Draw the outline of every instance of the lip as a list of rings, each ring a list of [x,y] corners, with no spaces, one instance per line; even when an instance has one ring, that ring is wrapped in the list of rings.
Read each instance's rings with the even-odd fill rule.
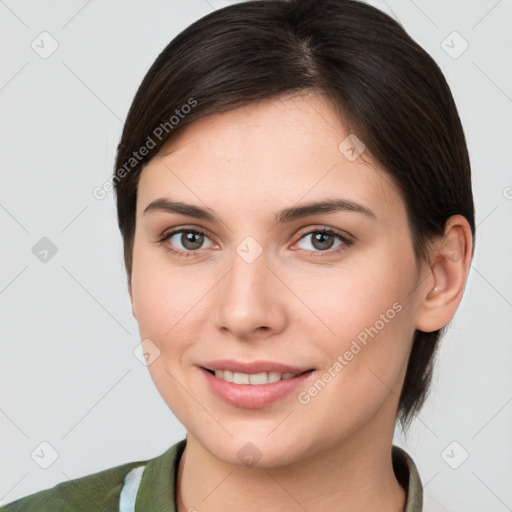
[[[264,362],[258,363],[241,364],[221,367],[218,360],[219,368],[208,368],[212,370],[219,369],[224,369],[246,373],[259,373],[265,371],[275,371],[281,373],[300,373],[295,377],[271,383],[254,385],[230,383],[218,378],[204,367],[200,367],[201,372],[204,376],[211,391],[225,402],[230,405],[237,407],[249,409],[258,409],[263,408],[287,396],[302,385],[316,373],[314,370],[310,369],[301,370],[300,368],[283,365],[277,363],[273,366],[265,362],[265,366],[260,365]],[[238,368],[238,370],[231,370],[231,368]],[[259,368],[255,371],[253,368]],[[251,371],[247,370],[251,367]]]
[[[259,361],[246,362],[229,359],[223,359],[203,363],[199,366],[211,370],[226,370],[235,372],[252,374],[257,373],[269,372],[288,373],[299,374],[312,369],[311,367],[301,367],[286,365],[276,362],[263,360]]]

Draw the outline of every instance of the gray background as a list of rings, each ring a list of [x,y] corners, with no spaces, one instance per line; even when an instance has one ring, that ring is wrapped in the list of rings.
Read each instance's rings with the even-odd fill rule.
[[[0,191],[1,250],[0,255],[0,505],[69,479],[127,462],[155,457],[186,434],[158,394],[144,365],[132,354],[139,341],[137,325],[131,314],[112,193],[97,201],[91,191],[109,179],[124,119],[138,84],[157,55],[180,30],[210,11],[231,3],[226,1],[57,1],[35,2],[10,0],[0,3],[0,165],[2,184]],[[467,1],[388,0],[381,8],[395,14],[413,38],[437,60],[452,89],[466,133],[473,168],[477,225],[477,246],[465,296],[442,346],[430,398],[406,438],[397,430],[395,442],[409,450],[419,468],[429,509],[471,512],[500,512],[512,509],[512,346],[511,339],[512,317],[512,177],[510,159],[512,135],[512,4],[511,0]],[[44,257],[45,237],[58,249]],[[45,58],[54,39],[59,47]]]

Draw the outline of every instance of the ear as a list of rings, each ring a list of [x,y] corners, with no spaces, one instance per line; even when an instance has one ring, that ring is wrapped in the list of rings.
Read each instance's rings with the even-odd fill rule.
[[[471,229],[466,219],[460,215],[454,215],[448,219],[445,225],[444,236],[437,240],[431,247],[429,254],[430,265],[426,277],[423,273],[422,281],[420,285],[419,303],[416,318],[416,329],[426,332],[431,332],[446,326],[452,319],[462,299],[472,257],[473,239]]]

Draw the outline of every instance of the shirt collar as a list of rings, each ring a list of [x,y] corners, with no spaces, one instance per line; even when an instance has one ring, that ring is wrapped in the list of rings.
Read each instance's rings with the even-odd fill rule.
[[[161,455],[148,461],[140,484],[135,505],[135,512],[146,512],[150,510],[153,512],[176,512],[175,503],[175,492],[179,462],[186,445],[186,439],[183,439],[174,445]]]
[[[175,493],[179,463],[186,445],[186,438],[171,447],[161,455],[149,460],[145,468],[137,495],[135,507],[135,512],[144,512],[148,510],[155,512],[176,512],[175,503]],[[422,512],[423,499],[422,484],[415,464],[411,457],[404,450],[397,446],[392,446],[392,453],[393,467],[397,479],[406,492],[406,504],[404,512]]]
[[[406,492],[406,504],[404,512],[421,512],[423,507],[423,489],[419,474],[413,459],[401,448],[397,446],[392,446],[392,452],[393,468],[397,479]]]

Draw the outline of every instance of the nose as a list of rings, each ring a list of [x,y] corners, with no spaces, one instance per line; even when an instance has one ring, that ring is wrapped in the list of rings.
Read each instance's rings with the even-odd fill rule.
[[[276,276],[276,269],[270,267],[270,262],[264,250],[254,261],[246,258],[235,252],[233,255],[231,268],[217,286],[217,291],[214,297],[215,302],[213,318],[216,328],[240,340],[246,341],[270,337],[282,331],[286,327],[287,318],[285,306],[286,298],[286,286]]]

